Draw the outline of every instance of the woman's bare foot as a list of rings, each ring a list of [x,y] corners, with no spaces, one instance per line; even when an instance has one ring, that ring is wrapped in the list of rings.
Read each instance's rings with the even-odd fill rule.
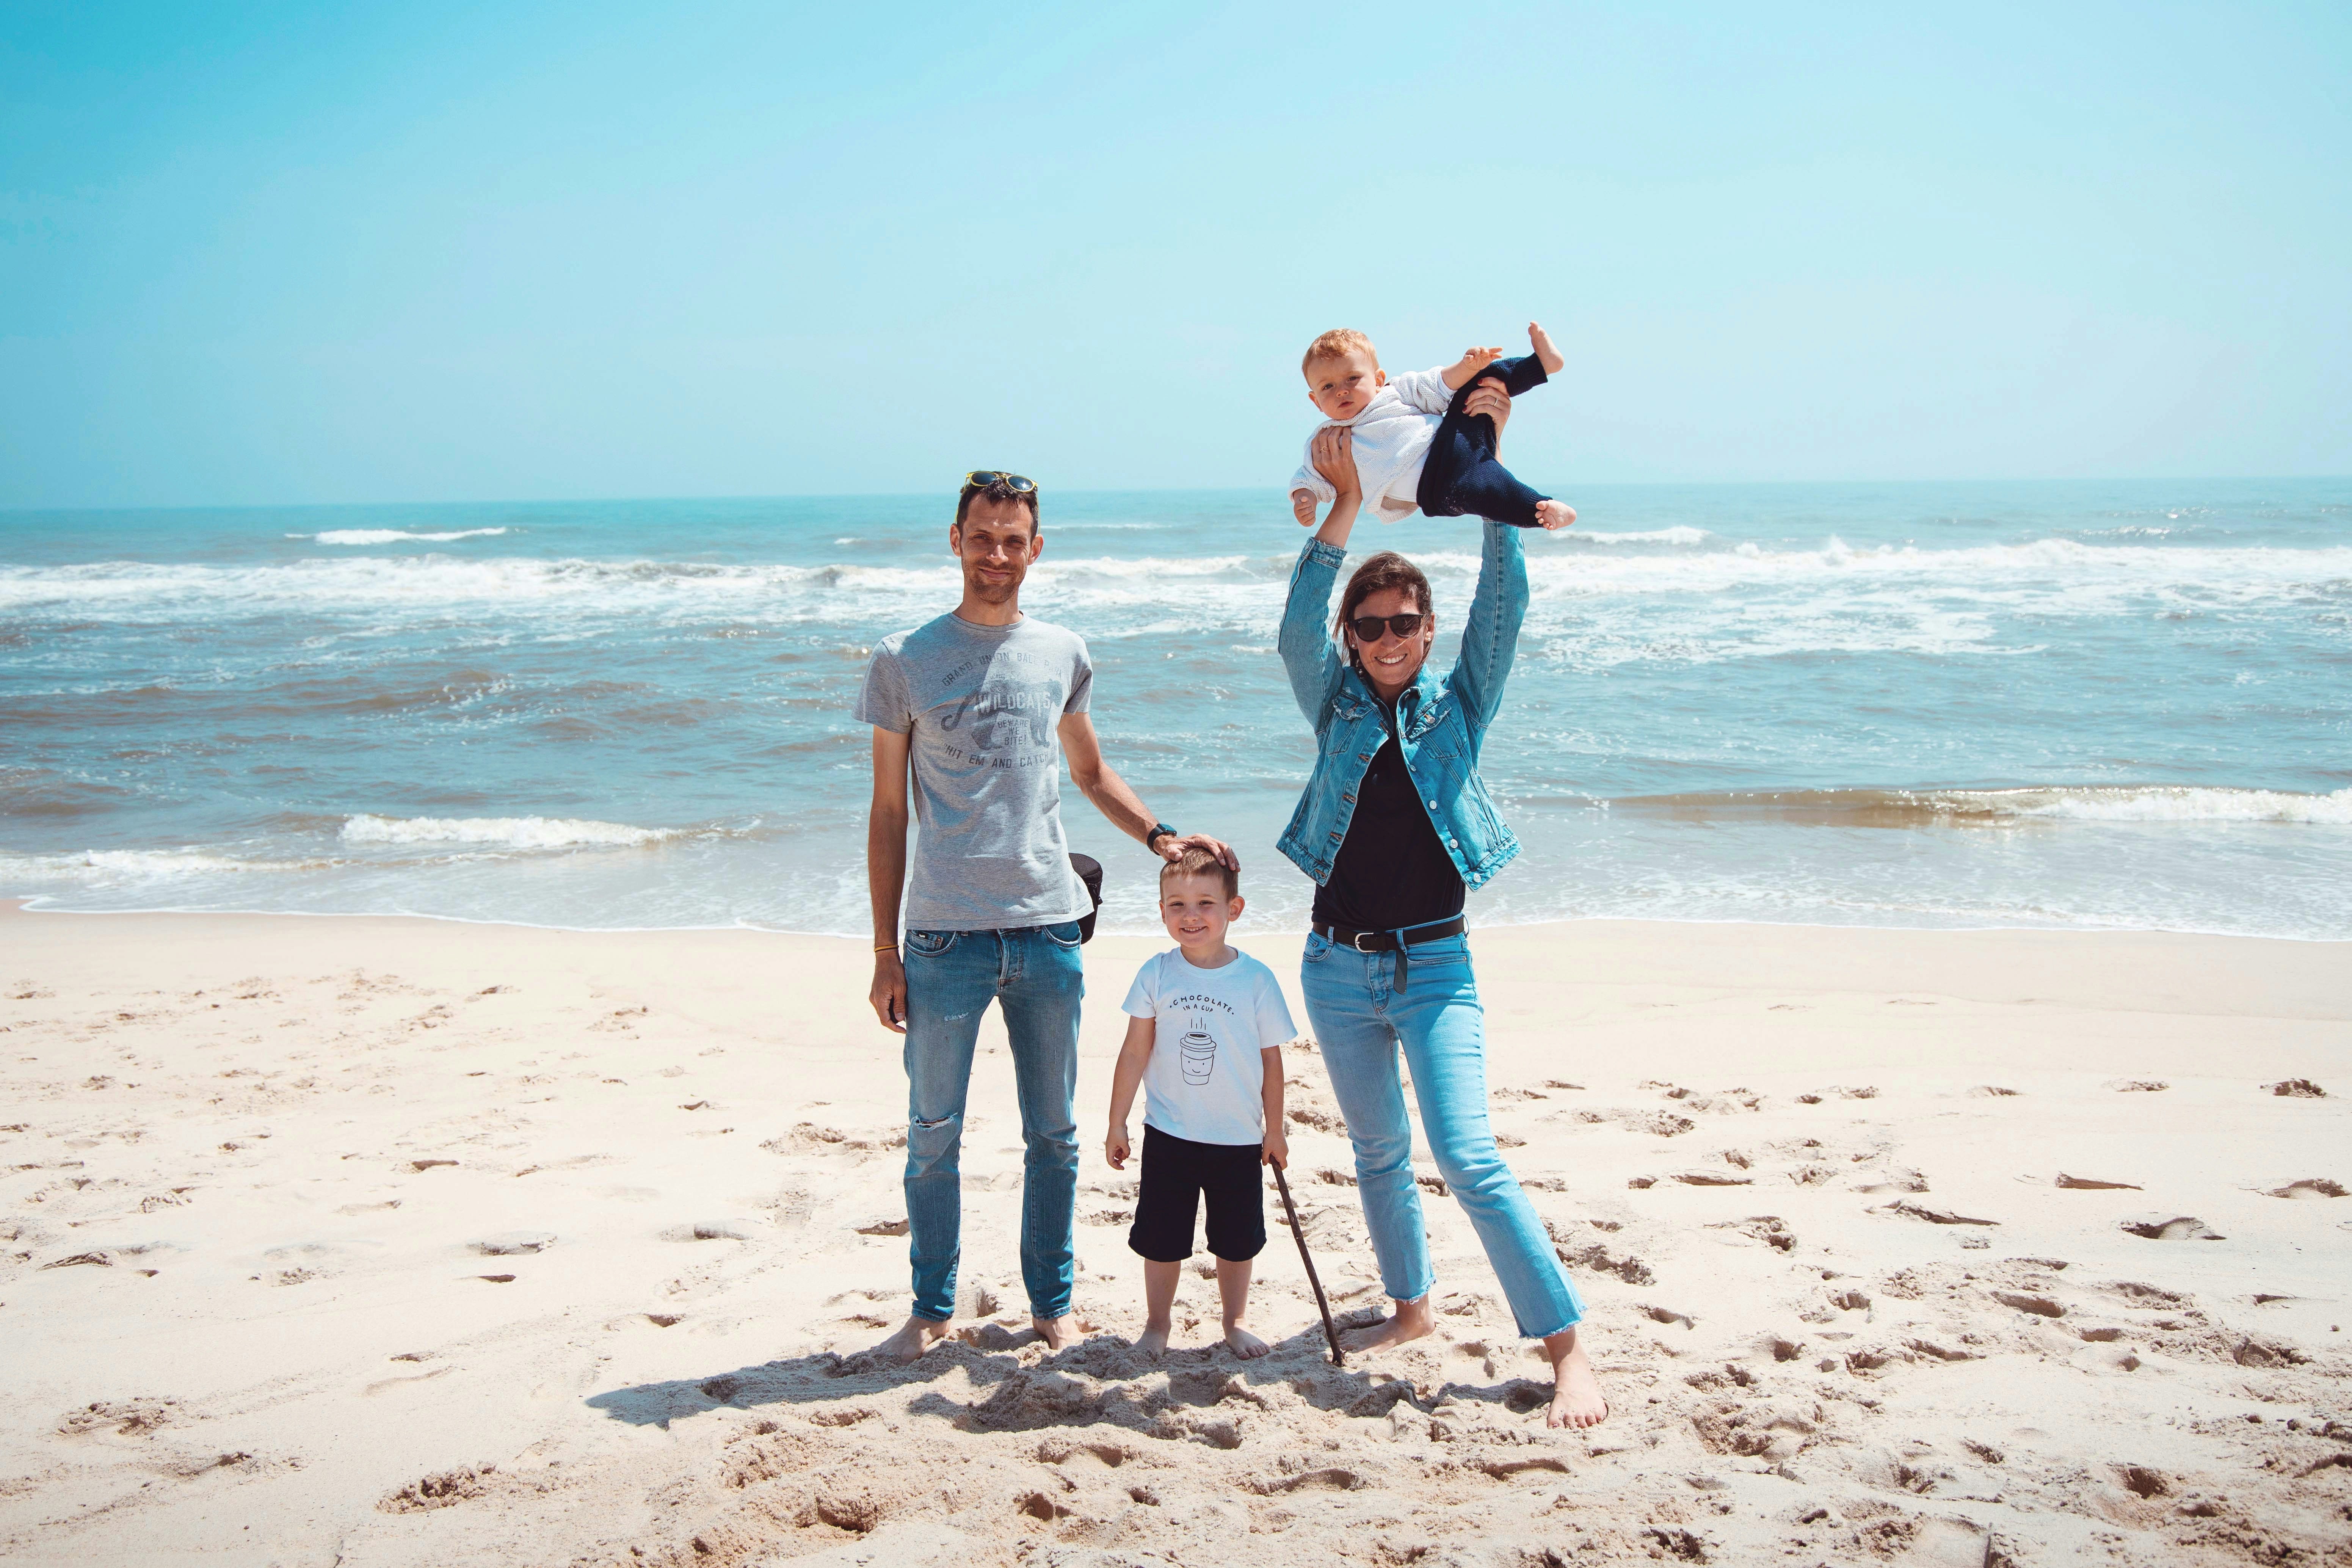
[[[932,1320],[918,1315],[910,1315],[904,1324],[889,1337],[867,1352],[899,1363],[910,1363],[948,1334],[950,1325],[944,1321]]]
[[[1541,526],[1547,530],[1555,531],[1567,528],[1575,522],[1577,514],[1573,508],[1560,501],[1547,499],[1538,502],[1536,509],[1537,518]]]
[[[1575,1327],[1544,1339],[1544,1348],[1555,1372],[1555,1391],[1547,1414],[1547,1427],[1591,1427],[1601,1422],[1610,1411]]]
[[[1433,1320],[1428,1298],[1424,1297],[1413,1301],[1396,1301],[1391,1317],[1383,1322],[1350,1331],[1345,1338],[1348,1350],[1370,1351],[1402,1343],[1427,1334],[1433,1329]]]
[[[1549,335],[1538,323],[1531,321],[1528,326],[1528,334],[1532,349],[1547,375],[1558,374],[1564,367],[1564,356],[1557,350]]]
[[[1080,1342],[1082,1327],[1074,1314],[1065,1314],[1059,1317],[1048,1318],[1032,1315],[1031,1328],[1051,1351],[1056,1352],[1069,1348]]]
[[[1271,1348],[1267,1343],[1236,1322],[1225,1327],[1223,1337],[1225,1344],[1235,1355],[1244,1359],[1252,1359],[1267,1355]]]
[[[1155,1360],[1167,1351],[1170,1332],[1169,1327],[1148,1327],[1136,1342],[1136,1349]]]

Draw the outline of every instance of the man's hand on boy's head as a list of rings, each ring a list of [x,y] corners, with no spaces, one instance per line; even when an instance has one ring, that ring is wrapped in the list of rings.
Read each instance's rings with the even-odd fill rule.
[[[1192,834],[1181,837],[1171,836],[1160,837],[1156,849],[1163,859],[1172,863],[1180,858],[1187,847],[1199,847],[1213,855],[1226,866],[1237,872],[1240,868],[1237,856],[1226,844],[1204,834]]]

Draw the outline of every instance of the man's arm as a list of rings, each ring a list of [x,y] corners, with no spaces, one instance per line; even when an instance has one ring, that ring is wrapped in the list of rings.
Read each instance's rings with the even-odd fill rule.
[[[1058,724],[1058,732],[1074,784],[1113,826],[1172,862],[1186,847],[1195,846],[1207,849],[1230,867],[1239,869],[1237,857],[1224,843],[1202,834],[1162,837],[1155,847],[1147,838],[1158,820],[1143,805],[1137,795],[1103,758],[1097,736],[1087,712],[1066,713]]]
[[[897,1032],[905,1033],[907,1011],[906,977],[897,942],[906,868],[910,736],[877,727],[873,730],[873,778],[867,847],[869,893],[876,948],[874,971],[868,999],[881,1024]]]

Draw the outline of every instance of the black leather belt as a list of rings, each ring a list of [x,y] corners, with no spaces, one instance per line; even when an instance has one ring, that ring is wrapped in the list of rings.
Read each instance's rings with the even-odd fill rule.
[[[1409,967],[1408,949],[1412,945],[1461,934],[1467,929],[1465,917],[1456,916],[1451,920],[1393,931],[1366,931],[1334,926],[1314,926],[1313,931],[1336,945],[1349,947],[1364,953],[1395,951],[1398,955],[1393,988],[1401,994],[1407,990]]]

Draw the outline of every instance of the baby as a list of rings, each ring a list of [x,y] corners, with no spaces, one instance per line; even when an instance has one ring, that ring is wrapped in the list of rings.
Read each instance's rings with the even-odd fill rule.
[[[1271,1347],[1243,1326],[1254,1259],[1265,1244],[1261,1164],[1286,1165],[1280,1046],[1297,1034],[1277,982],[1267,966],[1226,943],[1228,926],[1244,911],[1235,870],[1194,847],[1161,869],[1160,914],[1177,947],[1146,961],[1123,1005],[1130,1019],[1114,1075],[1105,1155],[1113,1169],[1124,1169],[1133,1152],[1127,1119],[1139,1087],[1147,1095],[1139,1197],[1129,1244],[1144,1260],[1148,1322],[1137,1346],[1152,1356],[1166,1350],[1181,1265],[1192,1251],[1197,1212],[1205,1205],[1205,1240],[1216,1262],[1225,1345],[1241,1358],[1264,1356]]]
[[[1574,509],[1534,491],[1505,469],[1495,456],[1496,434],[1492,418],[1462,412],[1473,384],[1483,377],[1496,379],[1514,396],[1541,384],[1565,363],[1539,324],[1529,323],[1530,355],[1505,361],[1500,347],[1473,348],[1452,366],[1386,377],[1370,341],[1360,331],[1327,331],[1310,344],[1302,364],[1310,399],[1330,425],[1347,426],[1365,501],[1383,522],[1400,521],[1417,509],[1431,516],[1476,515],[1523,527],[1565,528],[1575,521]],[[1330,502],[1337,492],[1312,465],[1311,454],[1290,485],[1294,512],[1302,526],[1315,525],[1318,502]]]

